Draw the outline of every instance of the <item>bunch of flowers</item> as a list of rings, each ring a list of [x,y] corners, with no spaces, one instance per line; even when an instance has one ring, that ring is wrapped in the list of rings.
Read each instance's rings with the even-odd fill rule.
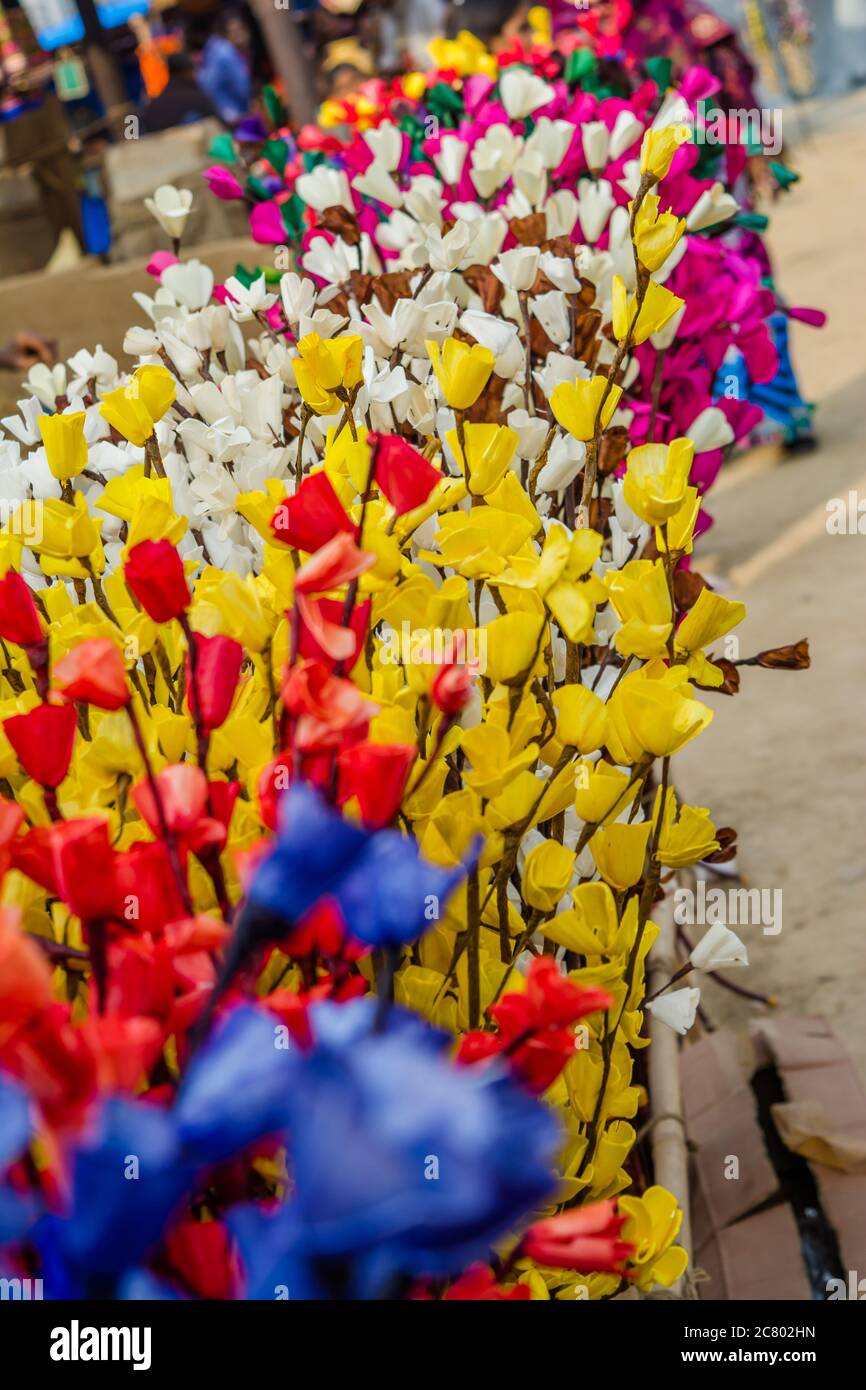
[[[736,692],[740,666],[804,666],[805,643],[735,662],[715,650],[745,612],[689,568],[708,458],[734,437],[737,409],[645,398],[646,353],[668,354],[691,306],[669,285],[685,258],[686,218],[668,209],[667,180],[684,180],[681,122],[644,122],[624,106],[621,159],[635,146],[614,249],[571,241],[575,221],[589,227],[600,193],[543,187],[574,135],[538,118],[532,159],[521,136],[508,208],[465,203],[455,195],[470,156],[441,141],[439,160],[455,159],[446,210],[441,182],[413,173],[390,222],[400,249],[388,264],[350,197],[346,173],[323,163],[306,177],[321,210],[292,272],[215,284],[203,264],[155,257],[160,286],[126,344],[142,360],[127,378],[101,349],[30,377],[38,394],[5,426],[6,521],[0,534],[0,853],[0,1070],[3,1271],[39,1273],[50,1296],[545,1298],[675,1283],[685,1267],[675,1200],[646,1181],[634,1150],[646,1008],[683,1032],[694,1019],[700,990],[689,985],[644,1000],[655,905],[672,871],[730,854],[732,835],[676,794],[670,762],[714,717],[700,691]],[[746,952],[731,932],[712,927],[680,974],[741,964]],[[188,200],[161,189],[153,209],[178,242]],[[601,121],[578,137],[606,159],[612,134]],[[403,149],[404,134],[379,127],[383,150]],[[709,285],[695,280],[691,312],[700,312]]]
[[[236,141],[220,136],[213,151],[220,161],[205,176],[220,198],[247,198],[253,239],[299,254],[308,250],[329,207],[340,206],[356,220],[363,237],[365,266],[393,270],[417,263],[418,226],[471,218],[502,226],[501,248],[510,250],[528,235],[519,223],[543,217],[560,233],[584,244],[595,263],[584,270],[597,282],[613,271],[629,277],[626,209],[637,188],[637,153],[644,128],[683,124],[697,137],[678,154],[666,191],[671,209],[686,220],[688,234],[659,276],[689,304],[675,341],[641,349],[636,355],[643,423],[660,411],[671,438],[690,422],[682,416],[721,399],[731,400],[735,438],[741,439],[759,424],[764,413],[783,423],[793,437],[810,415],[787,371],[785,333],[788,316],[819,324],[823,316],[780,303],[760,233],[768,219],[752,209],[746,171],[756,164],[793,179],[779,162],[755,158],[755,149],[734,139],[717,142],[712,127],[722,95],[720,79],[702,67],[690,67],[672,88],[670,59],[612,61],[590,13],[575,16],[582,28],[527,47],[518,41],[494,56],[469,34],[433,43],[434,69],[364,86],[359,97],[323,104],[320,127],[302,129],[297,140],[279,124],[270,134],[260,121],[249,122]],[[701,466],[710,482],[721,455]],[[332,217],[323,229],[340,236]]]

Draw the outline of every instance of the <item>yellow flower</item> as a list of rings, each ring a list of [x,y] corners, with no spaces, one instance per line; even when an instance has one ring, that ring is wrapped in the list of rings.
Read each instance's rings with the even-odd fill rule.
[[[39,415],[39,425],[51,474],[63,483],[80,474],[87,465],[88,449],[84,435],[85,413],[81,411],[69,414]]]
[[[350,391],[359,384],[362,378],[362,359],[363,345],[361,337],[356,335],[324,339],[314,332],[300,339],[297,345],[300,358],[306,368],[311,372],[318,387],[325,392]]]
[[[668,172],[673,158],[681,144],[688,142],[692,135],[688,125],[682,123],[657,130],[649,129],[645,132],[640,153],[640,174],[651,174],[656,181],[661,180]]]
[[[623,625],[614,635],[614,643],[621,654],[647,660],[665,655],[673,624],[673,613],[671,599],[664,567],[661,561],[635,560],[628,562],[621,571],[610,570],[605,579],[611,602]]]
[[[466,773],[463,780],[480,795],[487,799],[497,796],[515,775],[535,765],[538,754],[538,744],[530,743],[518,753],[512,754],[512,741],[507,730],[488,723],[481,723],[462,735],[461,746],[472,767],[472,771]]]
[[[544,935],[566,948],[589,958],[612,954],[619,924],[614,896],[609,885],[599,880],[580,884],[572,890],[573,907],[569,911],[562,913],[543,926]]]
[[[586,686],[578,684],[568,684],[555,691],[552,698],[558,716],[556,736],[563,745],[577,748],[581,754],[588,754],[600,748],[605,741],[606,727],[606,708],[604,702]]]
[[[628,808],[637,791],[636,783],[629,789],[630,775],[603,760],[592,763],[581,759],[575,766],[575,808],[578,816],[586,823],[601,825],[611,817],[616,817]]]
[[[620,891],[634,886],[642,877],[652,823],[648,821],[638,824],[612,824],[597,831],[589,843],[595,864],[602,878],[615,889]]]
[[[621,344],[628,337],[632,346],[640,345],[669,322],[685,302],[664,287],[650,280],[639,313],[635,294],[628,297],[624,280],[615,274],[612,286],[612,318],[615,337]]]
[[[635,217],[634,238],[641,264],[650,272],[658,270],[668,258],[682,236],[686,225],[685,218],[678,218],[670,211],[659,214],[659,196],[647,194],[644,198]],[[631,210],[634,204],[628,204]]]
[[[100,546],[99,526],[89,516],[86,499],[76,491],[71,504],[55,499],[25,502],[18,510],[25,535],[31,537],[27,544],[37,555],[66,560],[87,557]],[[29,515],[34,509],[36,516]]]
[[[697,488],[690,486],[685,489],[684,501],[679,509],[667,520],[667,545],[673,557],[692,553],[695,526],[700,509],[700,498]],[[664,536],[660,527],[656,527],[656,548],[661,552],[664,548]]]
[[[196,629],[210,635],[220,632],[233,637],[253,652],[261,652],[271,638],[276,618],[263,607],[258,586],[254,577],[250,575],[243,578],[238,574],[207,566],[195,585],[193,614],[196,621]],[[213,622],[207,621],[207,609],[213,610]]]
[[[629,1262],[638,1272],[634,1283],[643,1291],[657,1283],[669,1288],[684,1272],[688,1262],[687,1252],[681,1247],[672,1245],[682,1224],[682,1212],[672,1194],[661,1186],[651,1186],[639,1197],[628,1195],[619,1198],[619,1212],[629,1216],[620,1233],[621,1238],[636,1246]]]
[[[607,429],[622,394],[622,387],[613,384],[608,391],[608,378],[601,376],[595,376],[586,380],[580,379],[574,382],[560,382],[550,395],[550,404],[556,420],[575,438],[584,442],[593,438],[597,419],[603,398],[607,394],[600,418],[600,429]]]
[[[453,430],[446,432],[446,438],[465,477],[468,457],[468,485],[472,494],[484,496],[499,484],[509,467],[516,451],[519,435],[510,427],[493,423],[467,423],[464,427],[466,455],[460,445],[458,431]]]
[[[446,340],[442,346],[431,340],[427,340],[425,345],[441,390],[448,405],[454,410],[466,410],[475,403],[490,378],[496,359],[490,350],[477,343],[470,345],[453,337]]]
[[[729,600],[705,587],[694,605],[681,622],[676,635],[676,647],[683,652],[692,652],[705,647],[719,639],[744,619],[746,610],[742,602]]]
[[[571,881],[575,857],[575,853],[551,838],[542,844],[536,845],[526,857],[523,869],[522,880],[523,897],[530,907],[546,912],[554,910],[567,890]]]
[[[133,375],[130,389],[134,386],[152,421],[156,422],[161,419],[174,402],[176,395],[176,383],[170,371],[164,366],[153,364],[146,364],[137,368]]]
[[[99,412],[114,429],[135,446],[142,447],[154,432],[154,422],[146,405],[135,384],[131,382],[103,395]]]
[[[667,794],[663,811],[658,850],[658,858],[662,864],[672,868],[680,868],[697,863],[720,847],[708,809],[681,804],[677,813],[677,802],[675,792],[671,789]],[[658,790],[654,810],[654,820],[658,818],[661,788]]]
[[[608,727],[605,744],[617,763],[632,765],[648,754],[657,757],[671,756],[705,729],[713,718],[713,710],[694,698],[683,666],[667,668],[660,662],[653,661],[639,671],[623,678],[607,703]]]
[[[524,612],[514,612],[498,617],[486,627],[487,645],[487,664],[485,676],[495,684],[522,684],[538,660],[546,631],[546,623],[543,615]]]
[[[687,437],[674,439],[670,444],[647,444],[631,450],[628,456],[623,495],[625,502],[642,520],[654,525],[662,525],[683,507],[695,447]]]

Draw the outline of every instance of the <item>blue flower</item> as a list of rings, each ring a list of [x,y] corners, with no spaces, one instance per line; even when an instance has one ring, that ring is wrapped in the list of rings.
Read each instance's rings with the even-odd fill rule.
[[[0,1177],[12,1162],[16,1160],[27,1147],[31,1131],[29,1098],[25,1090],[15,1082],[5,1077],[0,1077]]]
[[[41,1251],[48,1294],[54,1298],[92,1296],[111,1291],[116,1277],[135,1265],[160,1241],[168,1222],[191,1185],[196,1167],[181,1154],[172,1115],[148,1105],[113,1096],[105,1102],[95,1118],[93,1129],[74,1153],[69,1213],[63,1216],[44,1216],[32,1233]]]
[[[373,1031],[374,1001],[366,999],[343,1005],[320,1004],[310,1012],[316,1045],[298,1059],[287,1107],[292,1199],[276,1216],[246,1213],[234,1224],[253,1298],[275,1298],[274,1287],[295,1284],[295,1296],[383,1297],[407,1277],[458,1272],[475,1259],[488,1258],[491,1244],[550,1195],[559,1133],[550,1111],[519,1089],[504,1072],[455,1067],[447,1058],[448,1037],[432,1032],[414,1016],[393,1009],[382,1032]]]
[[[235,1009],[195,1056],[184,1079],[174,1111],[179,1140],[185,1153],[211,1164],[238,1153],[258,1139],[285,1127],[288,1097],[293,1083],[294,1061],[299,1052],[294,1042],[289,1049],[282,1047],[281,1025],[265,1011],[248,1006]]]
[[[274,847],[257,868],[248,895],[251,906],[271,912],[292,927],[322,897],[331,893],[363,853],[370,837],[368,833],[343,819],[308,784],[294,783],[280,801],[278,833]]]
[[[443,868],[421,859],[416,842],[393,830],[382,830],[372,836],[363,853],[338,886],[335,895],[348,932],[353,937],[374,947],[395,946],[414,941],[440,917],[443,906],[465,876],[469,866],[463,863],[454,868]]]
[[[248,894],[249,908],[271,914],[291,928],[320,897],[335,898],[350,936],[375,947],[400,945],[414,940],[441,915],[441,907],[467,873],[468,864],[446,869],[422,860],[416,842],[394,830],[368,832],[349,823],[308,786],[296,782],[282,798],[277,843],[257,869]],[[258,932],[268,930],[263,922],[255,926]]]

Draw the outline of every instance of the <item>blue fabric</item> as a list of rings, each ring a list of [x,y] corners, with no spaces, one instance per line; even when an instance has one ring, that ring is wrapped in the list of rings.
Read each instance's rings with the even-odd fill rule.
[[[251,97],[251,79],[248,64],[234,46],[225,38],[213,35],[204,47],[201,66],[197,74],[198,83],[211,98],[224,121],[231,123],[239,121],[247,112]]]

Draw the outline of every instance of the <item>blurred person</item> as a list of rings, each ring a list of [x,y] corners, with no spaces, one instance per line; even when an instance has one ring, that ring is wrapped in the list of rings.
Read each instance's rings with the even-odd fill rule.
[[[179,126],[190,124],[209,118],[221,119],[220,113],[209,95],[198,82],[190,55],[185,53],[169,54],[166,62],[169,76],[167,84],[161,92],[146,105],[140,116],[140,126],[143,134],[156,133]]]
[[[219,16],[214,32],[205,43],[198,72],[198,82],[208,95],[225,123],[229,125],[237,124],[247,113],[250,106],[252,93],[251,60],[251,32],[243,16],[237,11],[230,10]]]

